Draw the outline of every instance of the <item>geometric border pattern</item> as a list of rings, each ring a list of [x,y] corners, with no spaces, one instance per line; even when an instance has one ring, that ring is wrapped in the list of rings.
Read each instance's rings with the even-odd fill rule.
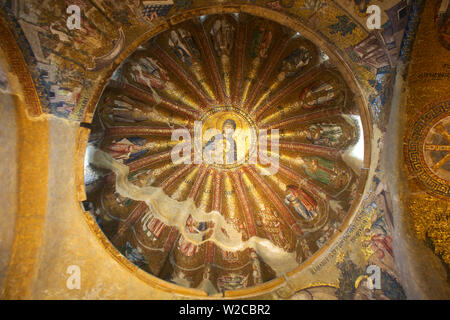
[[[450,197],[450,183],[433,173],[426,163],[424,156],[424,142],[429,132],[434,126],[438,122],[443,119],[450,116],[450,98],[437,104],[433,103],[429,108],[418,117],[407,136],[407,141],[405,149],[407,163],[410,170],[421,183],[430,193],[441,196]]]

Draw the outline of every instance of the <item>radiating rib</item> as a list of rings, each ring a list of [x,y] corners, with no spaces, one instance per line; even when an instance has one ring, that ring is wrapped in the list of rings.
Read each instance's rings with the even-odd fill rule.
[[[242,91],[239,96],[239,102],[245,109],[245,110],[249,109],[247,105],[247,104],[244,103],[248,98],[252,84],[254,83],[261,65],[261,61],[263,61],[259,58],[255,58],[252,62],[250,69],[248,70],[244,79],[245,79],[242,86]]]
[[[206,212],[210,212],[212,206],[213,196],[213,173],[214,169],[210,167],[206,169],[205,175],[199,186],[199,189],[197,193],[195,200],[197,207],[201,208],[202,211]],[[194,185],[195,188],[195,182]]]
[[[221,212],[222,204],[222,173],[214,169],[213,176],[213,191],[212,210],[214,211]],[[213,242],[208,241],[206,244],[205,261],[206,264],[210,264],[214,262],[215,246]],[[212,223],[208,223],[208,227],[212,228],[213,227]]]
[[[131,162],[128,166],[129,166],[129,172],[131,173],[150,165],[163,161],[172,159],[171,158],[171,151],[168,151],[164,152],[145,157],[136,161]]]
[[[242,239],[245,240],[249,239],[248,231],[245,225],[245,220],[243,216],[242,210],[239,204],[239,199],[236,195],[236,190],[232,179],[230,174],[224,172],[222,176],[222,181],[223,193],[222,195],[223,199],[223,203],[222,214],[228,222],[233,224],[242,235]]]
[[[201,185],[204,180],[204,179],[208,173],[208,171],[204,165],[201,165],[195,181],[190,191],[188,198],[192,198],[195,202],[197,198],[200,188]]]
[[[199,104],[201,109],[206,109],[213,101],[205,95],[205,94],[202,90],[180,66],[165,52],[155,43],[150,48],[150,52],[165,66],[169,69],[194,92],[199,100]]]
[[[222,173],[216,170],[214,170],[213,179],[213,197],[212,210],[216,211],[221,212],[222,206]]]
[[[316,155],[325,157],[330,159],[337,160],[341,160],[342,152],[339,150],[334,148],[309,144],[296,142],[289,142],[281,140],[276,144],[272,144],[269,138],[266,144],[271,147],[278,144],[278,148],[293,151],[298,151],[304,153]]]
[[[213,190],[214,180],[214,169],[210,168],[205,170],[206,172],[205,176],[202,180],[201,187],[195,200],[198,207],[207,212],[211,210],[214,194]],[[214,242],[207,241],[213,233],[214,222],[206,220],[205,222],[206,226],[205,231],[206,232],[203,236],[203,241],[206,241],[202,246],[204,249],[204,261],[205,265],[209,264],[213,262],[214,248]]]
[[[163,266],[159,271],[158,276],[160,276],[164,269],[164,266],[168,263],[170,263],[171,255],[175,246],[177,241],[181,235],[179,231],[176,227],[171,227],[169,234],[166,239],[163,249],[167,254],[164,261]]]
[[[124,83],[120,83],[114,80],[110,80],[110,86],[113,88],[118,88],[126,92],[126,94],[148,103],[155,105],[157,103],[155,99],[152,94],[144,90],[129,84]],[[200,117],[200,111],[189,108],[169,101],[169,100],[162,98],[160,105],[172,111],[180,113],[192,119],[196,119]]]
[[[242,84],[243,79],[244,55],[246,42],[247,28],[247,23],[241,21],[238,25],[237,38],[236,43],[237,43],[236,47],[235,72],[235,81],[233,90],[232,99],[233,104],[239,104],[239,97],[240,91]]]
[[[226,97],[224,89],[221,83],[221,79],[219,74],[218,67],[211,48],[209,43],[207,34],[202,24],[195,24],[195,28],[199,37],[199,42],[202,52],[204,53],[208,68],[211,74],[214,85],[216,90],[216,94],[219,99],[219,103],[226,103]]]
[[[319,66],[314,66],[314,67],[305,72],[300,74],[295,80],[291,81],[289,85],[286,85],[283,89],[279,91],[266,103],[262,105],[255,105],[255,109],[252,110],[251,115],[258,121],[261,115],[267,110],[302,85],[307,82],[313,79],[323,71],[323,68]]]
[[[158,187],[166,180],[168,176],[170,176],[180,167],[181,167],[179,163],[175,163],[171,161],[167,161],[162,163],[153,165],[148,171],[148,174],[151,175],[150,181],[152,181],[151,185]]]
[[[247,172],[255,179],[259,186],[261,186],[277,210],[281,215],[286,222],[291,228],[294,233],[298,236],[304,235],[300,227],[297,223],[293,215],[276,193],[270,186],[259,174],[253,166],[248,166],[243,169]]]
[[[207,243],[206,241],[205,254],[205,262],[206,264],[210,264],[214,263],[215,247],[214,243],[210,241],[208,241]]]
[[[272,72],[276,64],[279,60],[290,39],[289,37],[283,37],[275,47],[276,49],[272,53],[269,58],[267,65],[263,73],[257,82],[255,87],[252,92],[250,98],[245,102],[246,110],[252,110],[254,100],[259,96],[259,92],[267,80],[269,76]]]
[[[180,235],[180,233],[176,227],[172,227],[170,232],[168,236],[164,245],[164,251],[169,252],[171,252],[173,247],[176,242],[176,241]]]
[[[172,174],[167,177],[159,186],[161,188],[164,190],[165,190],[171,187],[174,182],[179,178],[184,175],[193,168],[194,165],[190,164],[190,165],[183,164]]]
[[[285,119],[293,115],[294,114],[299,115],[302,111],[302,106],[299,100],[287,103],[283,104],[279,104],[275,107],[276,109],[267,114],[268,115],[262,117],[262,119],[258,121],[258,127],[262,127],[269,122],[280,121],[280,119]]]
[[[121,235],[136,223],[148,209],[148,207],[146,203],[142,201],[136,206],[119,229],[115,235],[112,241],[113,242],[115,243],[121,236]]]
[[[106,128],[105,136],[110,137],[121,137],[144,136],[150,136],[167,137],[171,137],[172,133],[175,129],[162,127],[139,126],[121,126],[119,127]],[[189,131],[192,132],[192,129]]]
[[[220,83],[223,83],[223,87],[225,92],[227,103],[230,103],[231,91],[231,75],[232,73],[231,68],[232,70],[231,63],[231,59],[230,57],[226,55],[221,55],[220,58],[221,72],[223,81]]]
[[[254,219],[250,211],[249,201],[245,192],[242,182],[241,177],[241,173],[235,172],[230,172],[230,176],[234,184],[235,189],[236,187],[236,192],[240,202],[249,237],[257,236],[256,225]]]
[[[296,116],[291,117],[278,122],[272,123],[267,124],[263,123],[264,118],[260,122],[260,129],[269,129],[284,128],[290,125],[298,123],[303,123],[311,121],[318,120],[330,117],[335,116],[341,115],[343,111],[341,107],[336,107],[336,108],[325,110],[319,111],[312,113]]]

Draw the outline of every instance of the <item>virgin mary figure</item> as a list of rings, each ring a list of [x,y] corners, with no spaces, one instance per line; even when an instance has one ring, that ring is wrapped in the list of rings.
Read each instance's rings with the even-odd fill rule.
[[[211,138],[205,145],[204,150],[204,154],[207,159],[209,163],[223,164],[223,151],[225,151],[225,164],[234,164],[237,160],[237,153],[236,142],[233,136],[235,132],[236,128],[236,123],[233,119],[228,119],[224,121],[222,128],[222,133],[216,135]]]

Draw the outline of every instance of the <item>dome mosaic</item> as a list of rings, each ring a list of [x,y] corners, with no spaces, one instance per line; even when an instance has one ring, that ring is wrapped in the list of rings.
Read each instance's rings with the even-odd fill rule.
[[[92,211],[101,230],[115,248],[132,263],[155,277],[181,286],[203,290],[210,294],[258,286],[307,265],[329,246],[344,229],[351,218],[365,182],[362,172],[365,153],[361,113],[349,84],[336,65],[319,47],[296,31],[269,20],[245,14],[224,14],[204,16],[184,21],[157,35],[138,47],[118,68],[104,90],[96,109],[86,158],[85,179],[88,202],[95,206]],[[174,160],[174,154],[182,155]]]

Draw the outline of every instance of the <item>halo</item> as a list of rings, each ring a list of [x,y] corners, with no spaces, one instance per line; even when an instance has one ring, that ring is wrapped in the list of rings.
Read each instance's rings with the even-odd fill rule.
[[[243,120],[239,115],[226,112],[217,118],[216,127],[219,131],[222,131],[223,125],[225,121],[229,119],[233,120],[236,124],[236,130],[241,129],[243,128],[243,124],[242,122]],[[230,116],[231,114],[236,116]]]

